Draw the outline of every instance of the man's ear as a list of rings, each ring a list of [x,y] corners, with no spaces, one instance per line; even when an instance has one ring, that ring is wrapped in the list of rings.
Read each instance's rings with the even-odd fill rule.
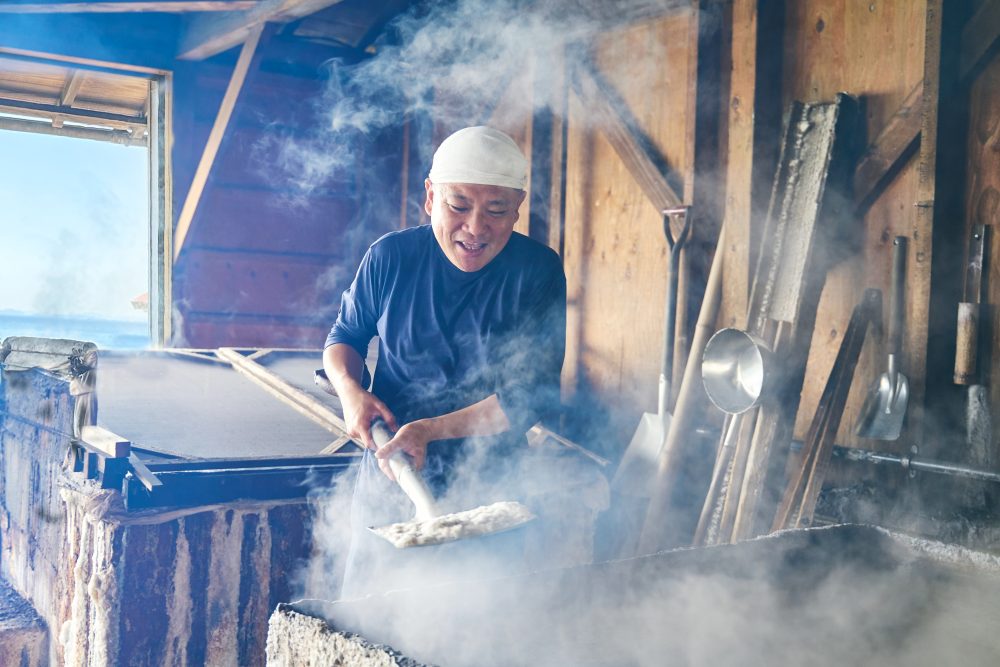
[[[433,184],[429,179],[425,179],[424,184],[425,186],[426,196],[424,208],[427,215],[430,216],[432,212],[434,192]]]

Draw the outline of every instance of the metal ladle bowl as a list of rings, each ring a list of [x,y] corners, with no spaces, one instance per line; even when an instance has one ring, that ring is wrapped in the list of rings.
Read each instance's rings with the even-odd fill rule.
[[[733,328],[725,328],[715,333],[705,346],[702,363],[702,376],[705,389],[711,401],[720,409],[730,414],[739,414],[757,406],[770,385],[771,375],[769,369],[773,367],[770,349],[761,339],[747,332]]]

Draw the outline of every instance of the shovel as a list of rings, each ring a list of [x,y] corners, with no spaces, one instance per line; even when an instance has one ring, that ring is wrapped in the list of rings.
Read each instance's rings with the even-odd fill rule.
[[[899,370],[903,321],[903,292],[907,237],[894,237],[892,265],[887,371],[871,386],[856,429],[856,434],[861,437],[882,440],[897,440],[900,435],[907,408],[909,390],[907,377]]]
[[[678,267],[681,253],[690,235],[691,220],[688,206],[663,210],[664,230],[670,252],[665,308],[665,331],[658,391],[658,413],[644,413],[612,480],[612,486],[615,490],[629,495],[647,498],[653,493],[651,487],[659,454],[670,428],[671,418],[667,408],[671,393],[671,381],[673,370],[673,355],[679,275]],[[669,221],[673,215],[680,215],[682,222],[682,229],[675,241]]]
[[[368,529],[399,548],[435,545],[467,538],[483,536],[514,529],[535,519],[535,515],[523,504],[512,501],[503,501],[465,511],[448,514],[440,514],[431,492],[420,475],[415,471],[404,453],[399,450],[389,458],[389,465],[400,487],[415,506],[415,518],[409,521]],[[391,439],[392,435],[384,421],[378,418],[371,426],[372,437],[380,448]]]

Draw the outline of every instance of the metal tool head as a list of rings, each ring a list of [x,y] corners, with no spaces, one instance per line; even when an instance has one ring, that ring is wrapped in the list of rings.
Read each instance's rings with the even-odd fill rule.
[[[908,379],[904,374],[896,372],[894,381],[888,372],[880,376],[878,383],[872,385],[862,410],[861,417],[856,428],[856,434],[861,437],[882,440],[895,440],[900,437],[908,403]]]
[[[773,380],[772,373],[773,363],[771,351],[761,338],[749,333],[735,328],[727,328],[716,332],[706,345],[702,363],[702,378],[707,395],[718,408],[730,414],[737,414],[747,411],[759,404]]]

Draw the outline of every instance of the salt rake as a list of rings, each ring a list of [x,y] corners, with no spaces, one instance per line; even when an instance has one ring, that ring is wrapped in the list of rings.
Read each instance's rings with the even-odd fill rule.
[[[535,519],[535,515],[523,504],[513,501],[502,501],[455,513],[441,514],[427,485],[402,452],[397,450],[387,461],[400,487],[415,506],[415,517],[411,520],[379,527],[369,527],[370,531],[399,548],[436,545],[468,538],[490,535],[515,529]],[[382,447],[393,437],[384,420],[378,419],[371,425],[371,432],[377,447]]]

